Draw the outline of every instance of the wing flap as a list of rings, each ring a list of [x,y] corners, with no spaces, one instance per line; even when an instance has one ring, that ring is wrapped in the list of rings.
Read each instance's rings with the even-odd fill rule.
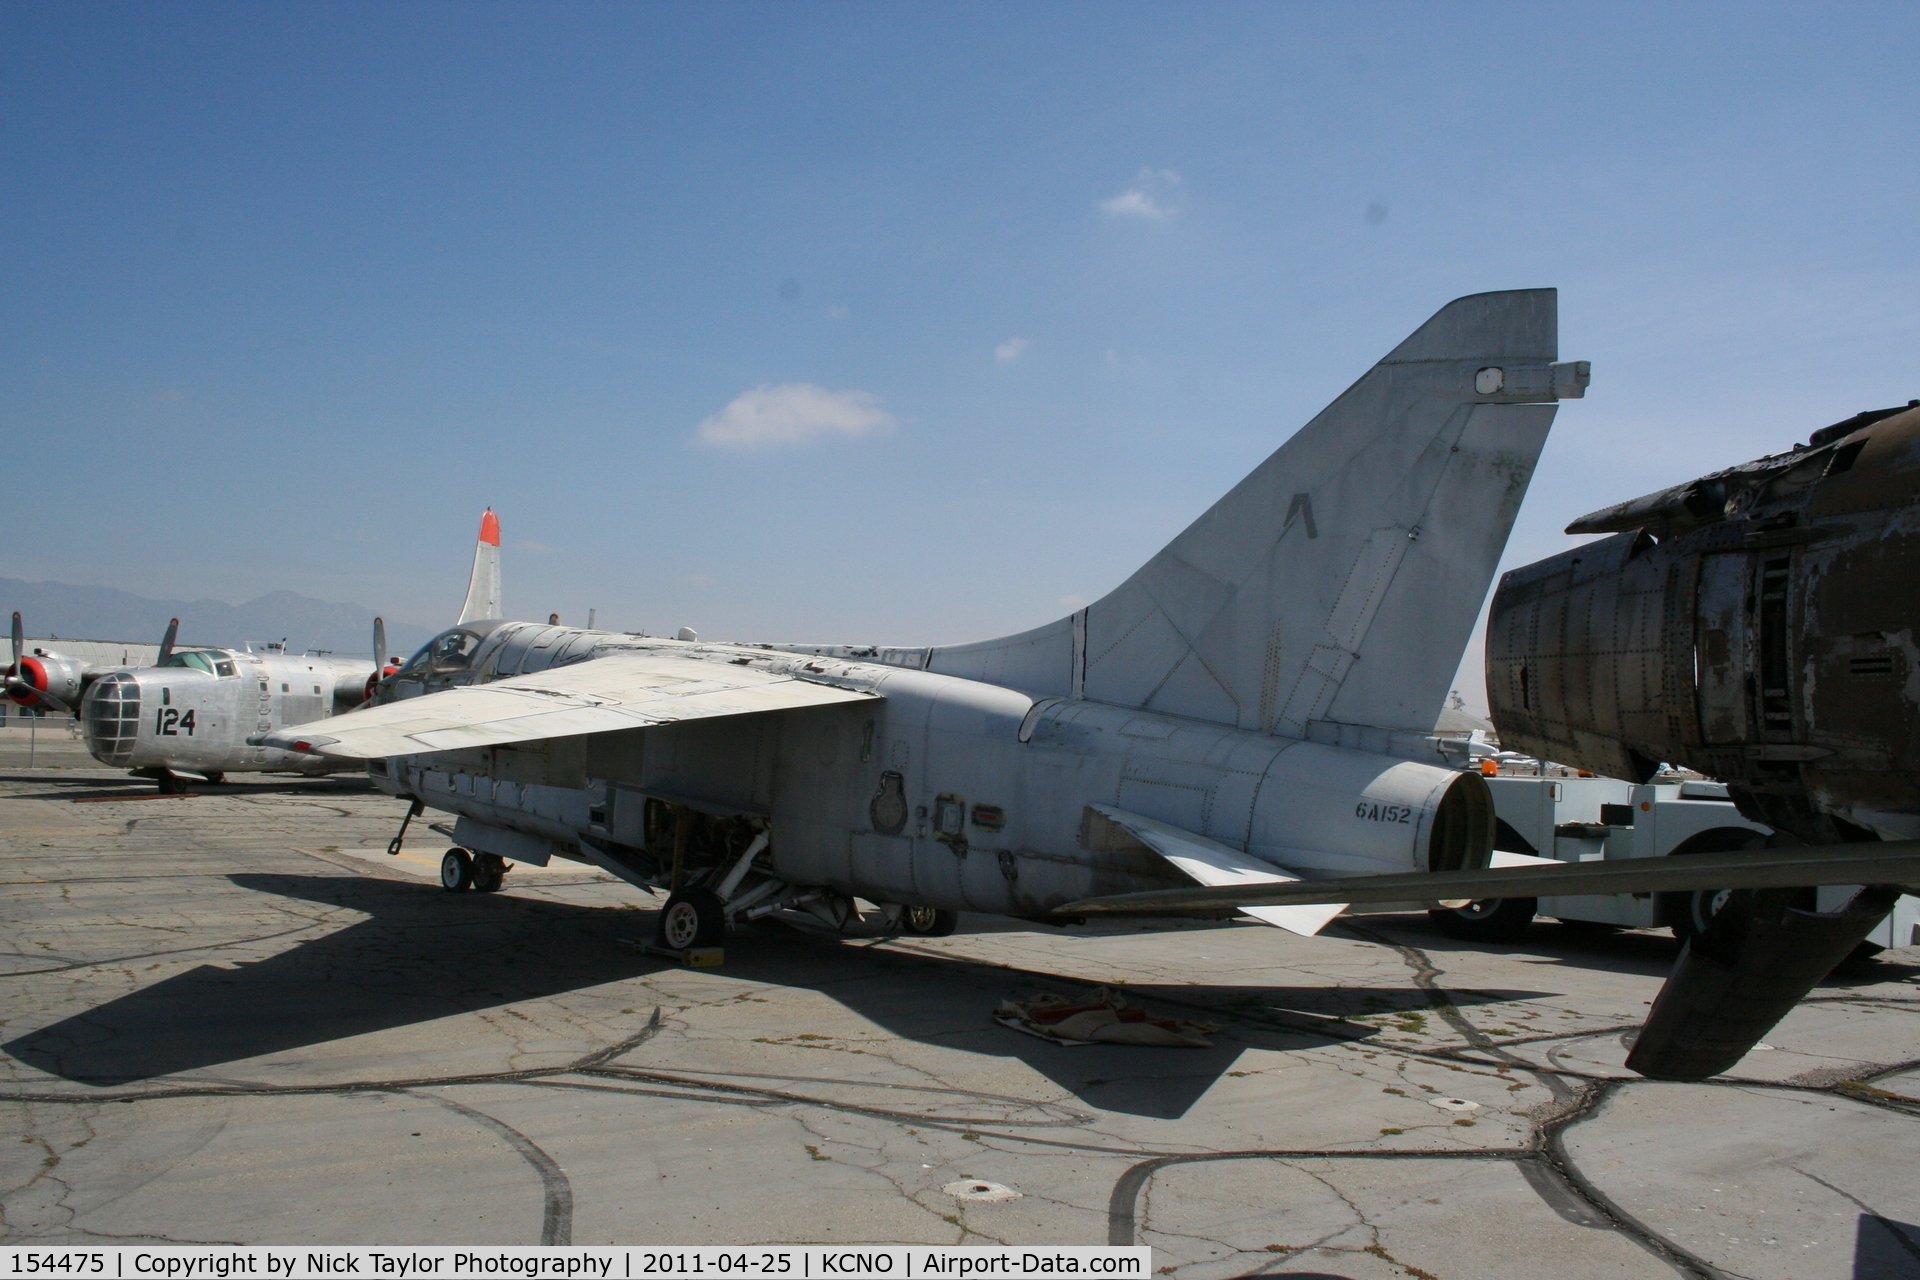
[[[1283,869],[1223,844],[1145,816],[1101,804],[1089,806],[1203,886],[1214,887],[1298,883],[1300,878]],[[1344,908],[1344,902],[1243,907],[1243,913],[1270,924],[1306,936],[1313,936]]]
[[[756,666],[666,647],[616,652],[557,669],[427,695],[277,730],[249,741],[262,745],[344,758],[369,759],[647,727],[682,720],[751,714],[864,700],[878,694],[802,678],[776,664]]]
[[[1920,841],[1894,841],[1567,864],[1431,873],[1405,873],[1323,880],[1230,885],[1107,896],[1071,903],[1057,909],[1059,914],[1154,914],[1172,910],[1240,908],[1250,905],[1286,905],[1340,901],[1348,903],[1394,902],[1858,884],[1920,885]]]

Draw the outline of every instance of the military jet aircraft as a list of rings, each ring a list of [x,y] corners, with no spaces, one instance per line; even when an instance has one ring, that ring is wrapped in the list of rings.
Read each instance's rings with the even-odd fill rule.
[[[1054,623],[996,640],[928,647],[716,643],[477,619],[442,633],[381,687],[400,700],[253,739],[300,753],[364,760],[386,790],[458,816],[442,879],[448,889],[497,888],[506,862],[580,858],[668,898],[660,914],[661,943],[679,951],[715,946],[730,924],[796,906],[843,921],[857,897],[887,905],[908,932],[946,933],[962,909],[1058,922],[1093,912],[1246,914],[1309,935],[1351,902],[1481,898],[1517,876],[1552,877],[1547,893],[1616,891],[1618,866],[1493,867],[1494,812],[1487,786],[1432,731],[1560,399],[1584,394],[1587,364],[1558,360],[1556,292],[1543,288],[1468,296],[1446,305],[1110,595]],[[1816,884],[1833,866],[1776,851],[1733,868],[1680,868],[1688,887],[1770,875]]]

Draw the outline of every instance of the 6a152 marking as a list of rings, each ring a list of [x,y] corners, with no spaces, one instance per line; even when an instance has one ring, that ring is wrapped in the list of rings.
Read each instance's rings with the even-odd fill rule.
[[[1362,801],[1356,805],[1355,814],[1358,819],[1387,823],[1410,824],[1413,811],[1409,806]]]

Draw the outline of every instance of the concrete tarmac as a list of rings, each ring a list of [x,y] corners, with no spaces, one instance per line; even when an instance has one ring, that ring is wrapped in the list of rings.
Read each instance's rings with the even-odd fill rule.
[[[7,927],[0,948],[0,1233],[9,1245],[102,1242],[442,1244],[867,1242],[1150,1243],[1162,1273],[1201,1280],[1250,1275],[1476,1280],[1719,1275],[1803,1280],[1920,1275],[1920,951],[1890,952],[1866,974],[1831,979],[1730,1076],[1696,1086],[1648,1082],[1624,1073],[1622,1036],[1642,1018],[1675,952],[1664,932],[1592,932],[1540,921],[1522,944],[1475,950],[1436,934],[1419,914],[1344,919],[1314,940],[1248,922],[1130,922],[1068,929],[968,916],[952,938],[908,940],[797,923],[739,930],[720,969],[681,969],[636,948],[654,926],[645,895],[590,868],[515,869],[501,894],[446,894],[433,877],[444,840],[416,824],[403,858],[382,853],[403,807],[357,780],[242,779],[180,799],[64,756],[31,771],[11,734],[0,745],[0,869]],[[1119,985],[1146,1007],[1218,1026],[1211,1049],[1054,1045],[994,1024],[1001,999]]]

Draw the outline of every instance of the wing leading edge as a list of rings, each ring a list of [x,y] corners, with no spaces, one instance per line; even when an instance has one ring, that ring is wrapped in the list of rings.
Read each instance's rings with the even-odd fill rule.
[[[759,713],[859,701],[882,695],[807,679],[777,665],[745,665],[734,659],[662,647],[612,653],[571,665],[482,685],[447,690],[275,731],[250,740],[254,744],[337,757],[365,759],[508,744],[522,741],[640,728],[677,721]]]

